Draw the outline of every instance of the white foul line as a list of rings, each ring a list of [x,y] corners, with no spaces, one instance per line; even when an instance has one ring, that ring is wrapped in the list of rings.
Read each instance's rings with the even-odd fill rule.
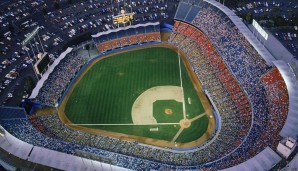
[[[184,129],[184,128],[183,129],[182,126],[173,138],[171,142],[175,142],[176,141],[178,137]]]
[[[180,123],[156,123],[140,124],[135,124],[131,123],[129,124],[65,124],[67,125],[71,125],[86,126],[97,126],[95,125],[102,126],[133,126],[148,125],[158,125],[156,126],[161,125],[175,125]]]
[[[204,113],[199,115],[189,120],[192,122],[195,120],[196,120],[208,114],[205,113],[207,112]]]
[[[186,115],[185,104],[185,100],[183,87],[182,83],[182,79],[181,66],[180,58],[179,54],[179,50],[178,48],[178,52],[179,66],[180,80],[180,85],[182,93],[182,97],[183,109],[183,118],[186,119]]]

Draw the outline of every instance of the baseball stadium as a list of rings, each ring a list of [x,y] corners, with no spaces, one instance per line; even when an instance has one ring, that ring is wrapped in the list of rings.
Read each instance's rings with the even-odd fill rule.
[[[160,20],[136,22],[140,14],[131,5],[119,7],[110,3],[111,8],[118,8],[119,14],[114,14],[104,30],[95,29],[82,43],[67,46],[56,59],[46,63],[46,55],[39,59],[34,65],[38,81],[29,98],[23,103],[23,107],[0,107],[1,149],[21,160],[46,168],[41,170],[213,170],[268,170],[273,169],[295,149],[297,136],[298,84],[292,68],[286,61],[278,60],[267,50],[234,12],[219,2],[212,0],[198,0],[194,1],[182,0],[177,4],[173,18],[173,25]],[[107,6],[99,6],[100,9]]]

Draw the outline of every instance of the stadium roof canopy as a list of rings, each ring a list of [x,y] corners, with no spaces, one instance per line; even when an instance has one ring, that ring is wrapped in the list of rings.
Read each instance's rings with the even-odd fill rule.
[[[111,170],[123,171],[127,171],[128,169],[123,168],[116,166],[80,157],[52,150],[32,145],[22,141],[13,136],[9,133],[6,130],[4,136],[0,136],[0,147],[6,151],[24,160],[26,160],[43,165],[63,170],[75,171],[88,170],[103,170],[107,171]]]
[[[130,25],[126,27],[120,27],[116,29],[110,30],[104,32],[100,32],[94,35],[91,36],[94,38],[104,35],[108,35],[108,34],[117,32],[123,30],[127,30],[131,28],[145,27],[150,26],[157,26],[158,24],[158,27],[160,23],[158,22],[147,22],[149,23],[142,24]]]
[[[245,162],[230,168],[224,169],[224,171],[237,171],[241,170],[242,171],[249,171],[256,170],[260,171],[262,170],[264,171],[269,170],[282,160],[280,156],[273,151],[270,147],[266,147],[265,149],[258,154],[252,158]]]
[[[40,164],[63,170],[75,171],[88,170],[105,170],[107,171],[112,170],[123,171],[127,171],[128,169],[123,168],[116,166],[84,158],[55,151],[40,147],[35,146],[31,154],[28,159],[28,161],[29,161]]]
[[[291,137],[297,140],[298,136],[298,109],[298,83],[296,77],[293,72],[289,65],[287,64],[283,61],[281,60],[277,60],[279,61],[274,61],[275,66],[277,67],[285,81],[287,87],[289,98],[289,109],[287,118],[283,128],[280,133],[281,136],[286,137]]]
[[[6,131],[4,135],[5,136],[0,136],[0,147],[6,151],[20,158],[25,160],[27,159],[29,154],[33,147],[33,145],[27,143],[20,140],[16,138]]]

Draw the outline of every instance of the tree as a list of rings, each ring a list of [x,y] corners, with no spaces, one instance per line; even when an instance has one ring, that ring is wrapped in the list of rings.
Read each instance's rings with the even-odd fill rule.
[[[14,25],[13,27],[12,22],[9,22],[9,23],[8,27],[9,31],[13,32],[14,30]]]
[[[68,4],[72,4],[72,0],[68,0],[68,2],[67,0]]]
[[[54,3],[54,7],[57,11],[60,7],[59,2],[57,1],[55,1]]]
[[[251,13],[247,13],[245,17],[245,20],[249,23],[251,24],[253,19],[252,14]]]
[[[279,14],[280,12],[280,8],[275,6],[274,6],[272,10],[273,15],[275,15],[275,16]]]
[[[293,10],[289,10],[287,11],[289,18],[293,18],[294,17],[294,13]]]
[[[46,15],[47,13],[45,6],[44,8],[43,6],[42,11],[43,15]]]
[[[275,21],[275,26],[287,26],[288,24],[286,20],[280,16],[275,16],[273,19],[274,23]]]
[[[31,77],[27,77],[25,81],[24,88],[27,93],[31,93],[33,89],[35,86],[34,79]]]
[[[229,7],[238,7],[236,6],[241,7],[245,5],[243,1],[244,0],[224,0],[224,4],[228,6]],[[220,3],[222,0],[219,0]]]

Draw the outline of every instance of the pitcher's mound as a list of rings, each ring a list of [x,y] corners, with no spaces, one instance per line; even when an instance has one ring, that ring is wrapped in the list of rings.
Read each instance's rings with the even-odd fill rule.
[[[169,115],[173,114],[173,113],[172,109],[166,108],[164,111],[165,114]]]

